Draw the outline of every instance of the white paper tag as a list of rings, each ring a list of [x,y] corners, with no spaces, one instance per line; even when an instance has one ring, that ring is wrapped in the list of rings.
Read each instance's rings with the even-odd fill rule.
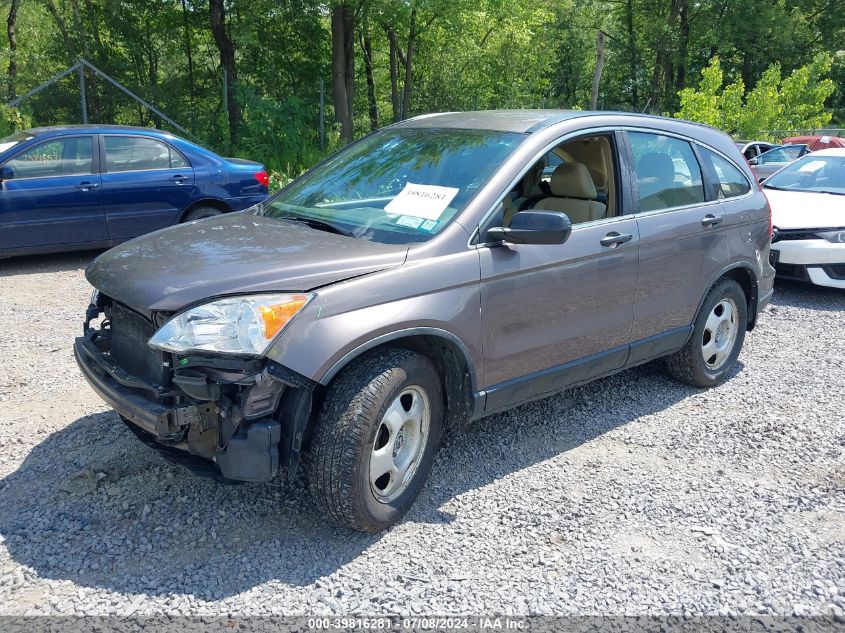
[[[417,184],[408,182],[400,193],[389,203],[384,208],[386,212],[391,213],[412,216],[437,221],[460,190],[457,188]]]

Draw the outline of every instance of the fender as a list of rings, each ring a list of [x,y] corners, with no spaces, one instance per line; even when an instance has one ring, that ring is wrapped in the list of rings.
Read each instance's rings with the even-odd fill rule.
[[[388,342],[412,336],[428,335],[440,337],[453,343],[460,349],[469,370],[472,393],[475,393],[477,383],[475,367],[472,361],[468,348],[460,338],[451,332],[440,328],[422,326],[397,330],[372,338],[348,351],[329,368],[317,381],[321,385],[328,385],[341,369],[351,361],[369,350]]]

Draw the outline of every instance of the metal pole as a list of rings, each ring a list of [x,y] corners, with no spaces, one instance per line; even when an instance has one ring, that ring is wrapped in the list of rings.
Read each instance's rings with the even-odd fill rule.
[[[65,70],[58,73],[46,81],[24,94],[6,104],[7,106],[15,108],[28,98],[40,92],[57,81],[69,75],[76,70],[80,66],[80,62],[77,63]]]
[[[80,89],[81,111],[83,124],[88,124],[88,114],[86,92],[86,88],[84,72],[84,66],[80,63],[78,66],[78,73]]]
[[[320,82],[320,95],[319,128],[319,135],[320,147],[321,151],[324,150],[324,141],[325,137],[324,132],[324,111],[325,107],[324,100],[324,81],[321,77]]]
[[[155,114],[187,136],[195,139],[197,138],[186,129],[177,123],[146,101],[128,89],[95,66],[83,59],[80,62],[98,76],[105,80]]]

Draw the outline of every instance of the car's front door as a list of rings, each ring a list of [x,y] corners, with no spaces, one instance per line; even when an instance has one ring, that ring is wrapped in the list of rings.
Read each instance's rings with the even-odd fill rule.
[[[11,177],[0,182],[0,249],[8,253],[35,247],[87,243],[96,244],[107,243],[108,235],[100,200],[100,177],[97,173],[96,157],[94,151],[94,135],[81,135],[50,139],[24,150],[6,161],[4,165]]]
[[[110,234],[113,240],[123,240],[175,224],[194,196],[194,173],[188,161],[176,150],[168,144],[158,139],[135,135],[102,135],[102,152],[104,167],[102,177],[102,199]]]
[[[487,244],[480,249],[483,368],[487,411],[493,411],[553,392],[622,367],[626,362],[633,318],[633,299],[637,275],[639,239],[636,220],[623,214],[627,196],[623,196],[614,136],[606,137],[613,156],[611,169],[615,172],[610,180],[617,194],[611,197],[605,218],[574,223],[570,238],[561,245]]]
[[[723,208],[712,194],[706,194],[700,163],[689,141],[678,137],[645,132],[629,132],[628,138],[639,194],[639,212],[636,216],[640,235],[640,264],[634,308],[634,322],[630,362],[637,362],[681,347],[687,338],[700,302],[724,265],[729,251],[727,227]]]

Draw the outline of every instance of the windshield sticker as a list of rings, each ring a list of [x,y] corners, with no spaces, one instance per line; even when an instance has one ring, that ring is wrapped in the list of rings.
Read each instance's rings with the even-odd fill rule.
[[[438,221],[429,220],[425,220],[419,227],[423,230],[429,232],[433,231],[436,226],[438,225]]]
[[[408,182],[400,193],[389,203],[384,208],[385,212],[411,216],[428,220],[438,220],[459,191],[458,188],[416,184]]]
[[[418,229],[424,220],[422,218],[418,218],[410,216],[406,216],[402,215],[395,222],[396,225],[402,226],[414,229]]]

